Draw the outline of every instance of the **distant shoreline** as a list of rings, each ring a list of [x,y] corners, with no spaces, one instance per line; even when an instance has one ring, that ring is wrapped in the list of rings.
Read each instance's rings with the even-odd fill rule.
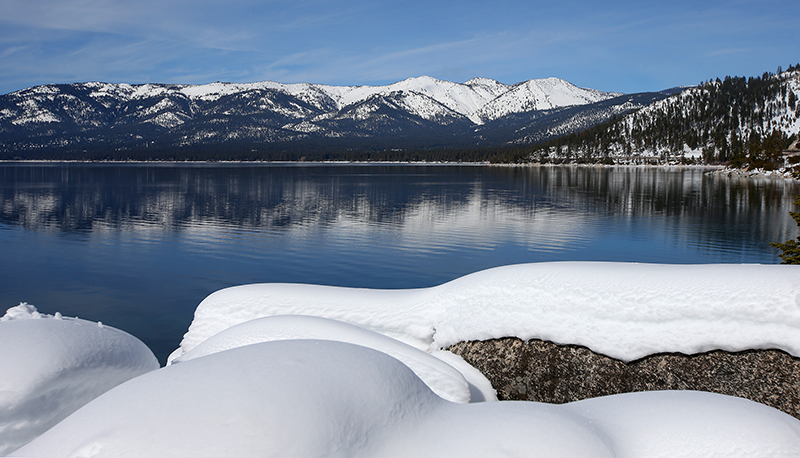
[[[593,168],[689,168],[722,169],[726,168],[720,165],[678,164],[602,164],[587,163],[585,164],[571,163],[556,164],[550,163],[494,163],[486,161],[480,162],[419,161],[237,161],[223,160],[215,161],[193,160],[180,161],[172,160],[73,160],[66,159],[62,160],[47,160],[32,159],[28,160],[0,160],[0,164],[33,164],[38,163],[49,164],[67,163],[88,164],[225,164],[262,165],[431,165],[454,166],[466,165],[471,166],[526,167],[570,167]]]
[[[170,166],[217,165],[234,166],[238,165],[245,166],[345,166],[349,165],[364,166],[451,166],[530,168],[538,167],[553,168],[619,168],[632,169],[636,168],[645,169],[699,169],[706,170],[711,174],[735,178],[770,178],[800,181],[788,172],[733,169],[720,165],[682,164],[592,164],[511,163],[422,161],[221,161],[170,161],[148,160],[128,160],[124,161],[104,160],[33,160],[0,160],[0,164],[7,165],[64,164],[109,165],[159,165]]]

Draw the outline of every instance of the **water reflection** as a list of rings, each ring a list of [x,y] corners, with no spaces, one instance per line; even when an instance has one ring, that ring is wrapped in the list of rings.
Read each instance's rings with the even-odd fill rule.
[[[398,170],[350,168],[328,167],[258,167],[46,166],[1,167],[3,187],[2,222],[32,229],[77,232],[92,231],[97,225],[124,230],[137,225],[151,225],[161,229],[179,231],[200,223],[256,228],[277,228],[314,225],[330,225],[344,219],[386,223],[400,223],[406,207],[431,198],[447,206],[463,202],[470,191],[469,183],[451,182],[427,186]]]
[[[657,219],[658,225],[647,229],[668,238],[701,246],[725,246],[746,240],[772,241],[793,238],[795,229],[788,212],[797,187],[792,183],[774,179],[748,180],[704,175],[701,170],[671,170],[644,168],[591,168],[575,167],[511,168],[460,166],[250,166],[62,165],[1,165],[2,196],[0,223],[32,230],[90,236],[94,232],[119,231],[169,233],[202,243],[221,236],[248,237],[253,233],[279,234],[321,232],[358,243],[360,234],[377,231],[394,238],[399,245],[411,249],[444,249],[465,245],[490,248],[509,238],[531,249],[552,251],[584,242],[596,232],[628,230],[635,220],[639,226]]]

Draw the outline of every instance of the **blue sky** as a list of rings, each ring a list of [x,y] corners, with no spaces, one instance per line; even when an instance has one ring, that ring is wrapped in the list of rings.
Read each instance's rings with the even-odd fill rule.
[[[265,0],[139,0],[0,0],[0,94],[40,84],[91,81],[138,83],[151,82],[201,84],[215,81],[246,82],[269,80],[287,83],[304,82],[338,85],[382,85],[422,74],[459,83],[480,75],[509,84],[536,78],[560,77],[580,86],[608,91],[639,92],[693,84],[724,75],[755,76],[800,62],[800,4],[797,0],[771,1],[571,1],[495,1]]]

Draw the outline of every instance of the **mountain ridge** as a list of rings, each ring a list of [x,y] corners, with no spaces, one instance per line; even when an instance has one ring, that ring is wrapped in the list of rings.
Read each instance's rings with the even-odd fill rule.
[[[464,83],[456,83],[421,75],[383,86],[336,86],[306,83],[289,84],[270,81],[250,83],[212,83],[199,85],[146,83],[138,84],[93,82],[36,86],[0,96],[0,152],[7,157],[25,157],[45,152],[49,155],[68,155],[86,151],[137,151],[155,147],[162,151],[177,148],[224,146],[252,151],[307,148],[339,148],[349,139],[348,149],[417,149],[502,146],[526,143],[531,135],[503,138],[494,131],[510,133],[527,129],[562,110],[592,106],[620,98],[623,94],[578,87],[560,78],[533,79],[509,85],[487,78],[473,78]],[[572,122],[567,130],[585,128],[592,124]],[[608,110],[607,117],[619,112],[618,108]],[[325,146],[325,139],[342,141]],[[624,105],[625,110],[641,107]]]

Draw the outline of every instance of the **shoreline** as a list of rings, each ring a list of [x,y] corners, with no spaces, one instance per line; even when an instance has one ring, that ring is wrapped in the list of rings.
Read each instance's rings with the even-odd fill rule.
[[[627,164],[567,163],[560,164],[546,163],[494,163],[486,161],[480,162],[417,161],[230,161],[222,160],[218,161],[188,160],[183,161],[139,160],[72,160],[68,159],[58,160],[44,160],[40,159],[20,160],[10,160],[0,159],[0,164],[110,164],[114,165],[131,164],[152,164],[185,165],[202,164],[212,165],[216,164],[231,165],[364,165],[410,165],[433,166],[437,165],[446,166],[480,166],[503,167],[562,167],[585,168],[652,168],[723,169],[727,167],[720,165],[682,164]]]
[[[57,165],[62,164],[136,166],[148,165],[155,166],[214,166],[305,167],[328,166],[400,166],[487,167],[510,168],[578,168],[607,169],[611,168],[628,169],[699,170],[703,170],[705,175],[736,179],[780,179],[793,182],[800,181],[800,177],[795,177],[790,171],[783,169],[773,171],[738,169],[720,165],[686,164],[607,164],[593,163],[583,164],[573,163],[563,164],[541,163],[516,163],[417,161],[180,161],[134,160],[117,161],[111,160],[0,160],[0,165]]]

